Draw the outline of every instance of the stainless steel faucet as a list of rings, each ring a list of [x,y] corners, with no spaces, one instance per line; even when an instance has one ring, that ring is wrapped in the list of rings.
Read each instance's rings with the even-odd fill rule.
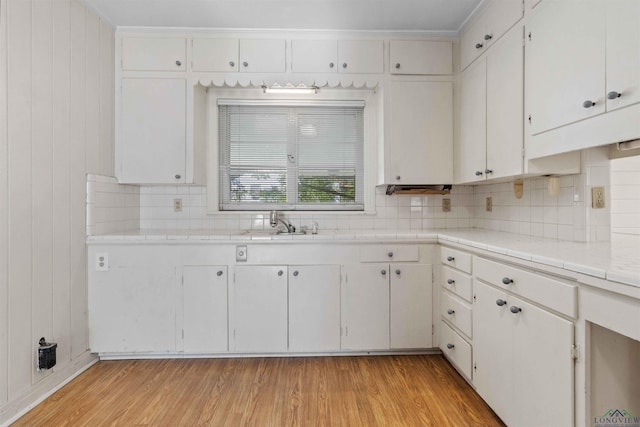
[[[278,227],[277,226],[279,221],[280,222],[286,227],[287,233],[294,233],[295,231],[295,226],[289,223],[278,217],[278,211],[274,210],[270,211],[270,224],[272,228]]]

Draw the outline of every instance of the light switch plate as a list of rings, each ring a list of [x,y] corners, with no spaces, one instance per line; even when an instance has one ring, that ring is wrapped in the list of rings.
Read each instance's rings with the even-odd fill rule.
[[[442,201],[442,211],[445,212],[451,212],[451,199],[449,198],[443,198]]]
[[[487,199],[486,200],[485,209],[487,212],[491,212],[492,210],[492,197],[490,196],[485,198]]]

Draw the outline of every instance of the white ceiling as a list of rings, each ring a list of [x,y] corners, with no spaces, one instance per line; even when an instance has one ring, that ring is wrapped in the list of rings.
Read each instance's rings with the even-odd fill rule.
[[[114,26],[196,27],[219,28],[267,29],[373,30],[390,31],[421,31],[447,34],[457,32],[468,17],[483,0],[83,0]]]

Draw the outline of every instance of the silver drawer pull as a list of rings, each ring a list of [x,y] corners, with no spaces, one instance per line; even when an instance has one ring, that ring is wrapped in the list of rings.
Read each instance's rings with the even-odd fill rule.
[[[516,306],[511,306],[510,309],[511,313],[516,314],[521,312],[522,310],[522,309]]]
[[[502,283],[506,285],[508,285],[514,283],[513,279],[512,279],[508,277],[504,277],[502,280]]]
[[[452,315],[456,312],[452,309],[448,309],[447,312],[447,314]]]
[[[452,279],[448,279],[447,282],[447,284],[451,285],[455,284],[455,280]]]
[[[452,349],[456,346],[454,344],[448,343],[447,345],[447,349]]]

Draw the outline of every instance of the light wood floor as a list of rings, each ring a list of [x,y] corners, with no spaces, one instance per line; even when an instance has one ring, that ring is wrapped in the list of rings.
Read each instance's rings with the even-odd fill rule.
[[[14,426],[145,426],[388,426],[503,426],[499,419],[441,355],[415,356],[318,357],[101,361],[64,387],[16,422]]]

